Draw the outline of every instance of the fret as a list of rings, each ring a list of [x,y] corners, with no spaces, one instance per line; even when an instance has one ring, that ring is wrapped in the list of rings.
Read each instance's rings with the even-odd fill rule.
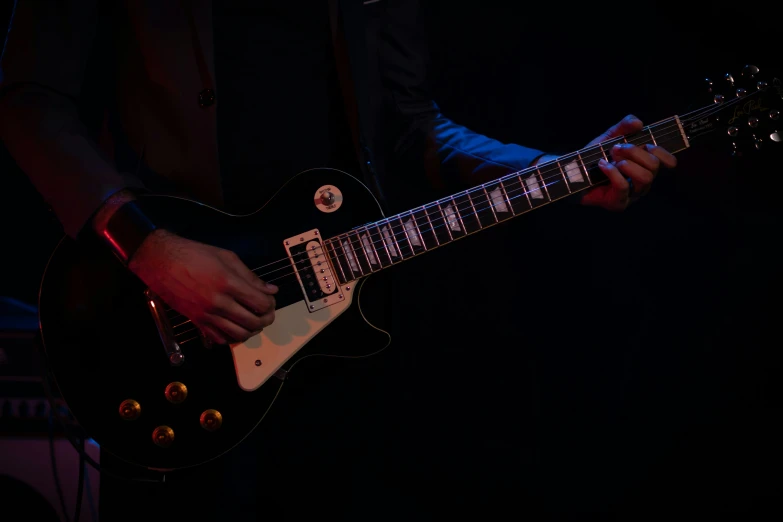
[[[665,131],[658,136],[658,145],[664,148],[672,154],[684,150],[690,146],[683,128],[682,127],[678,117],[671,118],[671,123],[667,125]]]
[[[425,247],[427,250],[435,248],[440,245],[439,241],[432,223],[428,215],[426,207],[422,207],[413,211],[413,215]]]
[[[526,193],[531,204],[532,208],[537,208],[547,203],[548,201],[541,181],[539,168],[534,168],[530,174],[523,178],[526,189]]]
[[[458,239],[467,235],[467,231],[461,215],[460,211],[457,207],[457,203],[453,196],[449,198],[440,201],[446,206],[442,208],[448,224],[449,231],[453,239]]]
[[[589,187],[591,184],[585,170],[580,165],[581,157],[577,153],[560,157],[558,162],[567,181],[570,193],[574,193]]]
[[[415,211],[411,211],[408,213],[409,217],[407,223],[409,223],[410,229],[412,232],[416,232],[412,236],[414,243],[415,247],[423,248],[426,252],[429,248],[426,241],[418,222],[416,218]]]
[[[476,207],[474,197],[471,196],[471,191],[467,189],[464,193],[465,196],[470,205],[470,209],[466,209],[466,212],[463,212],[463,217],[464,219],[467,215],[468,221],[471,216],[471,212],[472,210],[472,215],[475,219],[478,225],[479,229],[484,228],[484,226],[482,223],[480,212],[481,209]]]
[[[392,226],[389,220],[384,220],[379,226],[384,245],[389,253],[392,262],[398,262],[403,260],[398,241]]]
[[[510,200],[507,191],[501,178],[498,182],[498,186],[505,200],[507,207],[508,211],[513,218],[516,214]]]
[[[394,264],[394,262],[390,250],[383,237],[382,231],[376,222],[372,226],[375,231],[369,234],[372,239],[372,243],[381,266],[381,268],[385,268]],[[369,230],[367,226],[365,228]]]
[[[414,215],[412,211],[409,211],[404,214],[403,220],[406,232],[412,246],[415,254],[417,254],[427,250],[427,247]]]
[[[504,188],[509,199],[512,211],[513,211],[514,215],[520,215],[532,209],[532,205],[529,199],[523,180],[519,174],[513,174],[503,181]]]
[[[352,248],[348,240],[342,234],[333,239],[332,245],[336,253],[336,259],[347,278],[345,282],[356,279],[362,275],[362,273]]]
[[[551,180],[545,180],[543,176],[539,167],[537,167],[536,172],[540,181],[540,183],[543,188],[545,199],[552,202],[552,199],[549,193],[549,184],[551,184]]]
[[[648,126],[647,129],[653,144],[653,145],[657,146],[657,142],[654,135],[653,136],[652,130],[650,126]]]
[[[348,277],[342,265],[339,261],[338,256],[331,239],[323,241],[324,249],[327,255],[327,260],[333,268],[331,270],[334,274],[340,284],[344,284],[353,279],[353,277]],[[329,252],[331,246],[331,255]]]
[[[440,243],[446,243],[452,241],[454,238],[451,231],[451,227],[454,223],[447,217],[440,203],[436,203],[437,209],[439,215],[434,217],[436,235],[438,236]],[[430,207],[429,210],[430,216],[435,207]],[[452,218],[456,223],[456,217],[452,214]]]
[[[496,209],[495,203],[491,198],[485,184],[482,184],[481,186],[484,196],[486,199],[486,203],[491,211],[494,222],[490,224],[498,223],[499,221],[497,214],[498,209]]]
[[[567,182],[565,174],[558,160],[554,160],[554,162],[547,162],[546,166],[542,167],[547,171],[545,177],[539,167],[539,174],[541,174],[545,183],[545,189],[551,201],[553,201],[569,195],[571,192]]]
[[[585,175],[587,183],[591,185],[595,184],[594,183],[590,174],[589,170],[585,164],[580,152],[577,152],[578,163],[581,164],[581,168]]]
[[[482,187],[488,201],[488,205],[492,207],[495,222],[500,222],[509,219],[515,215],[507,195],[500,180],[485,183]]]
[[[466,192],[463,192],[452,197],[452,198],[455,203],[455,209],[459,217],[466,234],[471,234],[481,229],[482,227],[472,201]]]
[[[399,224],[392,228],[397,239],[398,237],[398,244],[400,248],[400,253],[403,259],[415,256],[416,252],[413,244],[401,216],[397,214],[396,219]]]
[[[359,267],[361,275],[372,273],[372,270],[362,246],[360,238],[356,230],[352,230],[352,231],[345,233],[345,241],[347,241],[348,245],[352,250],[355,261]]]
[[[479,221],[481,228],[485,228],[493,225],[498,222],[496,216],[494,208],[487,193],[483,190],[484,188],[482,184],[481,186],[471,189],[466,192],[468,197],[472,203]]]
[[[364,252],[370,267],[370,270],[374,272],[383,268],[383,267],[378,256],[377,247],[371,233],[366,226],[356,230],[361,243],[361,246]]]
[[[603,155],[604,159],[608,162],[610,161],[608,156],[607,156],[606,152],[603,147],[599,142],[598,147]]]

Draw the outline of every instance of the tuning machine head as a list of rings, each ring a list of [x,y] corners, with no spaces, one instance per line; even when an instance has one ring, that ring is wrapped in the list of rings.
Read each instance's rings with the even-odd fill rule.
[[[760,68],[749,63],[743,67],[739,73],[725,72],[713,77],[708,77],[703,80],[712,106],[702,109],[704,116],[699,116],[698,123],[691,123],[696,138],[709,133],[710,125],[701,122],[710,121],[728,143],[732,157],[739,157],[749,150],[761,150],[782,141],[780,123],[780,112],[783,107],[783,85],[778,77],[770,76],[770,71],[762,72]]]

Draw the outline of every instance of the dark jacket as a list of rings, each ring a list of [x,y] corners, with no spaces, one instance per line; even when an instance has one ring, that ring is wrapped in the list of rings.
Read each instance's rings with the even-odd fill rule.
[[[147,0],[18,0],[0,64],[0,139],[57,215],[68,234],[75,237],[103,201],[121,188],[149,188],[145,172],[153,172],[181,193],[216,207],[222,206],[215,112],[220,100],[220,79],[214,76],[211,7],[210,0],[171,1]],[[331,0],[333,35],[341,81],[363,179],[388,206],[405,201],[411,183],[422,184],[424,174],[436,190],[464,188],[527,166],[543,152],[511,144],[504,144],[468,130],[444,117],[426,90],[426,39],[417,0]],[[216,93],[215,103],[208,105],[202,95],[207,87]]]

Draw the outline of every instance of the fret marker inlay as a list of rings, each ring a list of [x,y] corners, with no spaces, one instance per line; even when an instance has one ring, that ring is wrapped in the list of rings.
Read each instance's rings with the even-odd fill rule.
[[[412,219],[412,218],[404,223],[405,229],[407,230],[410,240],[413,245],[421,247],[422,245],[422,241],[420,236]]]
[[[527,186],[529,196],[536,199],[543,199],[544,197],[539,183],[534,173],[528,177],[524,180]]]
[[[452,231],[459,232],[461,231],[461,229],[453,208],[450,204],[445,207],[444,211],[446,215],[447,220]]]
[[[490,195],[495,212],[501,212],[505,213],[510,212],[506,204],[501,191],[499,187],[494,190],[490,192]]]
[[[581,169],[575,160],[563,166],[570,183],[581,183],[585,182]]]
[[[355,272],[361,273],[361,272],[352,247],[349,242],[344,240],[341,244],[342,244],[344,250],[349,263],[351,269]]]
[[[397,250],[394,245],[394,240],[393,242],[390,234],[389,236],[389,227],[384,227],[380,230],[383,235],[383,242],[386,243],[386,248],[390,249],[389,250],[389,254],[393,257],[401,257],[397,254]]]
[[[378,262],[375,251],[372,246],[372,245],[366,233],[361,238],[362,244],[367,254],[369,260],[372,265],[378,265]]]

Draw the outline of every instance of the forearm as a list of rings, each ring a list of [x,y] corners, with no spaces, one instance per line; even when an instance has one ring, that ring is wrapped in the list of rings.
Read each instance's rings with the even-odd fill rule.
[[[76,237],[93,216],[111,196],[129,188],[141,188],[142,184],[137,178],[120,174],[91,139],[87,130],[80,121],[75,107],[69,99],[41,87],[33,86],[23,86],[9,89],[0,98],[0,138],[11,155],[52,209],[69,236]],[[124,193],[113,201],[128,196]],[[110,204],[106,211],[113,208]]]

